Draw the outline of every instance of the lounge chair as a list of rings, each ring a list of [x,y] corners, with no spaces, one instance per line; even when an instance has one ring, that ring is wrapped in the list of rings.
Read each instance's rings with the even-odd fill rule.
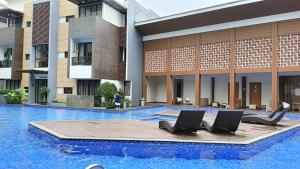
[[[266,125],[274,126],[277,125],[278,122],[282,120],[282,119],[288,111],[290,109],[290,105],[286,103],[283,103],[283,110],[280,112],[276,111],[269,115],[270,116],[258,115],[251,115],[242,117],[242,120],[240,120],[244,123],[250,123]]]
[[[272,118],[279,112],[283,109],[283,105],[281,104],[277,109],[267,116],[270,118]],[[253,113],[245,113],[244,112],[243,117],[248,116],[259,115],[261,114]]]
[[[235,133],[235,132],[238,128],[243,112],[244,111],[219,111],[215,120],[213,124],[212,124],[207,121],[204,121],[203,119],[202,125],[207,131],[215,133],[222,132],[231,133]]]
[[[165,121],[159,121],[159,128],[161,129],[165,129],[172,133],[196,133],[199,129],[201,125],[201,123],[205,113],[205,111],[193,110],[182,110],[180,113],[174,126],[172,126],[169,122]]]

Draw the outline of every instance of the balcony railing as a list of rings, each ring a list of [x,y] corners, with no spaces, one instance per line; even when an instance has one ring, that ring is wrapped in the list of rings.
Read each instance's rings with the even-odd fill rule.
[[[11,67],[12,63],[12,60],[3,60],[1,61],[0,62],[0,68],[7,68]]]
[[[72,65],[76,66],[77,65],[91,65],[91,63],[92,57],[90,56],[84,56],[82,57],[72,57]]]
[[[36,68],[44,68],[48,67],[48,58],[38,58],[40,59],[36,59]]]

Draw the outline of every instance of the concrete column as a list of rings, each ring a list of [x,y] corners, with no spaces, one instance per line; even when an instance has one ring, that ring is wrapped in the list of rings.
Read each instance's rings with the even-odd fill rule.
[[[144,76],[143,83],[143,96],[146,102],[147,102],[147,86],[148,88],[147,84],[148,80],[147,76]]]
[[[36,91],[35,84],[35,80],[34,75],[35,74],[31,73],[29,75],[29,91],[28,100],[30,104],[34,104],[35,102],[35,89]]]
[[[59,10],[59,4],[58,0],[51,0],[50,3],[50,12],[49,31],[49,50],[48,69],[48,87],[50,90],[50,92],[48,96],[48,103],[50,104],[56,99],[57,79],[57,67],[58,47],[58,38]]]

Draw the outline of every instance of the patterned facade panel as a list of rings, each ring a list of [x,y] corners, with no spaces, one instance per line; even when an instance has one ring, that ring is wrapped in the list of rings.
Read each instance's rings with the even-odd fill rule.
[[[289,66],[300,66],[300,34],[292,34],[290,35],[283,35],[279,36],[278,56],[278,66],[282,67]]]
[[[171,50],[171,70],[174,71],[191,71],[196,70],[196,47],[194,46],[191,46],[187,47],[175,48]]]
[[[271,67],[272,65],[272,41],[270,37],[267,37],[263,38],[257,38],[242,40],[238,40],[236,43],[236,60],[235,65],[236,63],[236,68],[258,68]]]
[[[167,61],[168,53],[166,49],[162,49],[164,50],[156,50],[146,51],[145,56],[145,72],[147,73],[151,73],[166,72],[167,70]]]
[[[204,44],[200,45],[200,70],[204,70],[223,69],[228,69],[230,66],[230,43],[228,42],[216,42],[218,43],[214,43]]]

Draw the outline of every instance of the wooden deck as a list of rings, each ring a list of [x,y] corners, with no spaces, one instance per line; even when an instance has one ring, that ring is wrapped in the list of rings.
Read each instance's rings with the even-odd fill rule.
[[[182,142],[205,143],[237,144],[249,144],[254,142],[280,133],[300,126],[300,121],[282,121],[279,126],[269,126],[250,124],[241,123],[239,128],[235,135],[221,134],[213,134],[203,130],[199,130],[196,135],[175,135],[158,128],[158,122],[149,122],[130,120],[91,120],[87,121],[64,121],[42,122],[33,122],[29,124],[62,139],[66,139],[109,140],[121,140],[152,141],[159,141]],[[210,114],[206,114],[204,118],[209,121],[214,121],[214,116]],[[173,110],[172,112],[168,112],[160,113],[165,115],[167,114],[175,116],[179,113]]]

